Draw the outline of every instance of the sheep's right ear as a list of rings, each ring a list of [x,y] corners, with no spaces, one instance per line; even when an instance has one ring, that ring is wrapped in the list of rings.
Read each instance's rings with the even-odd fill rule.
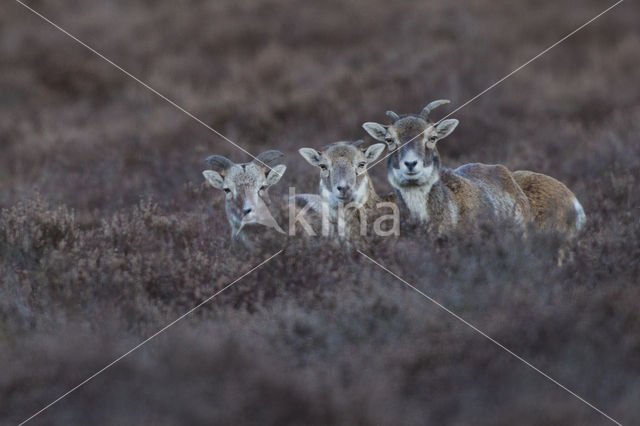
[[[363,128],[370,136],[379,141],[386,142],[385,139],[387,132],[386,128],[382,125],[378,123],[372,122],[367,122],[362,125]]]
[[[322,154],[318,151],[314,149],[310,148],[302,148],[298,150],[300,154],[310,165],[318,167],[321,162]]]
[[[205,179],[209,184],[215,188],[219,189],[223,189],[224,185],[223,186],[224,179],[218,172],[211,170],[206,170],[202,172]]]

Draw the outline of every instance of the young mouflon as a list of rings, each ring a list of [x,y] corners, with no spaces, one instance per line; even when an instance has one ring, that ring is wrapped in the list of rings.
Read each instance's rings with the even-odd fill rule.
[[[250,246],[252,243],[245,227],[249,225],[260,225],[275,229],[279,232],[284,232],[272,214],[272,202],[268,192],[269,188],[279,182],[287,167],[283,164],[271,165],[284,155],[280,151],[269,150],[260,154],[253,161],[246,163],[236,163],[220,155],[212,155],[205,160],[211,169],[202,172],[206,180],[212,187],[225,191],[225,206],[226,214],[231,230],[232,243]]]
[[[385,149],[385,145],[380,143],[374,144],[366,148],[362,148],[363,141],[350,142],[343,141],[330,144],[322,151],[311,148],[302,148],[298,151],[308,163],[320,169],[320,178],[319,187],[321,201],[327,212],[320,212],[330,224],[331,231],[330,235],[349,239],[353,239],[359,232],[362,236],[366,232],[367,218],[373,210],[383,207],[394,207],[379,197],[374,188],[366,168],[377,159]]]

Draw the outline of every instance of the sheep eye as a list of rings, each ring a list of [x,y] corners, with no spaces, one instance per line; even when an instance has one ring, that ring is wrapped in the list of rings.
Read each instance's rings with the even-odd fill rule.
[[[327,166],[323,164],[319,165],[319,166],[322,171],[326,171],[327,170]]]
[[[435,141],[437,140],[437,136],[435,135],[434,135],[429,138],[431,141]]]
[[[230,188],[223,188],[224,192],[228,194],[229,193],[231,192]]]
[[[366,166],[366,162],[360,162],[358,165],[359,168],[364,168]]]
[[[394,143],[394,139],[390,137],[386,137],[388,138],[385,138],[385,142],[388,144],[392,144]]]

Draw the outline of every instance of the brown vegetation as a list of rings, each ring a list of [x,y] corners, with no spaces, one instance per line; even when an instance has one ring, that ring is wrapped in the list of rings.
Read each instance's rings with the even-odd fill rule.
[[[203,185],[204,157],[215,152],[241,162],[249,158],[17,4],[6,1],[0,8],[0,375],[0,424],[21,421],[279,249],[269,246],[246,261],[229,255],[223,194]],[[358,254],[322,240],[293,240],[282,254],[35,419],[32,424],[606,424],[606,419],[444,312]],[[474,236],[455,235],[435,240],[415,229],[412,236],[370,245],[367,253],[621,422],[627,424],[640,417],[640,285],[640,190],[640,90],[638,5],[628,1],[456,114],[462,124],[438,147],[447,167],[477,161],[542,172],[560,179],[577,194],[587,213],[588,225],[564,268],[555,268],[555,237],[533,234],[527,239],[482,225]],[[255,154],[274,147],[286,153],[287,172],[272,194],[296,184],[298,193],[316,191],[317,177],[297,154],[297,148],[362,137],[361,123],[384,120],[385,109],[411,113],[432,99],[449,98],[457,106],[605,8],[601,2],[468,1],[286,1],[282,0],[33,2],[28,3]],[[372,171],[378,193],[390,192],[382,164]]]

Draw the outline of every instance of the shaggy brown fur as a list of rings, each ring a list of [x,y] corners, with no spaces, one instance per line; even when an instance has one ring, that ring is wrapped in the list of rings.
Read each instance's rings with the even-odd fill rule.
[[[540,229],[560,233],[573,238],[584,226],[586,219],[583,209],[573,192],[562,183],[550,176],[529,171],[516,171],[511,174],[515,180],[525,193],[529,201],[534,225]]]
[[[447,173],[441,173],[441,179],[444,179],[444,184],[451,190],[459,210],[460,222],[465,226],[470,225],[469,221],[488,214],[501,218],[513,218],[519,223],[524,224],[530,220],[531,214],[528,199],[516,182],[507,168],[501,165],[489,165],[478,163],[472,163],[460,167],[451,174]]]

